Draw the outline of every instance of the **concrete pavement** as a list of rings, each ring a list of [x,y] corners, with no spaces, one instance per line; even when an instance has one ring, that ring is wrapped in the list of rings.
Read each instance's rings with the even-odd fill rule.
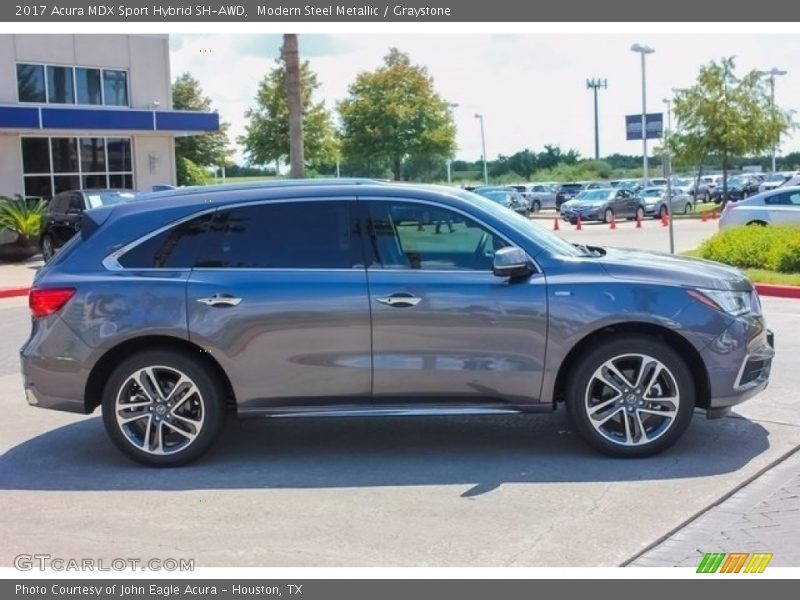
[[[770,389],[738,410],[739,417],[710,422],[698,416],[677,446],[661,456],[639,461],[612,460],[592,452],[576,437],[564,413],[523,417],[410,419],[363,419],[230,422],[215,449],[200,462],[179,470],[149,470],[133,464],[119,454],[106,439],[99,416],[71,415],[27,407],[23,397],[15,355],[29,328],[24,298],[0,301],[0,482],[0,528],[3,532],[0,565],[9,565],[16,554],[41,552],[70,557],[195,557],[198,566],[247,565],[358,565],[615,566],[636,555],[800,445],[800,400],[794,392],[800,385],[795,357],[800,353],[798,306],[795,301],[763,299],[767,316],[776,331],[779,352]]]

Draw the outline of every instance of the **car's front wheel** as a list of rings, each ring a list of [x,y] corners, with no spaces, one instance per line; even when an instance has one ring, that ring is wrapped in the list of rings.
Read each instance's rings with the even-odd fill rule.
[[[163,467],[181,466],[198,458],[210,447],[220,431],[224,420],[224,390],[219,381],[195,358],[186,352],[166,349],[136,353],[124,360],[112,373],[105,387],[102,403],[104,425],[109,436],[120,450],[133,459],[148,466]]]
[[[566,404],[572,420],[581,437],[591,446],[608,455],[620,457],[643,457],[658,453],[675,443],[688,427],[695,404],[695,389],[690,370],[679,354],[665,343],[655,338],[638,335],[622,335],[601,343],[590,350],[581,357],[571,373],[566,392]]]
[[[612,222],[611,221],[614,215],[612,209],[608,208],[606,208],[603,215],[603,222],[606,223]]]

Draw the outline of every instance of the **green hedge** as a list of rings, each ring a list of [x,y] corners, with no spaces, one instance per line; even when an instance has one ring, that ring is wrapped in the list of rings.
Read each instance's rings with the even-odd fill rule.
[[[765,269],[785,273],[800,273],[800,227],[792,226],[761,226],[751,225],[729,229],[719,233],[702,243],[698,251],[698,256],[744,269],[753,268]]]

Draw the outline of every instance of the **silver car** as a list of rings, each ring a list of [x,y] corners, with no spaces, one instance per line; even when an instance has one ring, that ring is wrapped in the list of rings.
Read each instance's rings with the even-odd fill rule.
[[[532,184],[516,185],[512,186],[529,200],[530,204],[531,212],[536,213],[543,209],[556,209],[556,193],[555,188],[546,184],[535,183],[537,184]]]
[[[748,225],[800,225],[800,185],[791,187],[781,187],[772,191],[764,192],[737,202],[729,202],[726,206],[719,221],[720,230],[735,226]]]
[[[692,196],[679,189],[671,190],[671,200],[668,204],[667,190],[664,186],[647,187],[638,194],[644,203],[645,215],[657,218],[662,218],[669,214],[686,214],[694,211],[694,202]]]

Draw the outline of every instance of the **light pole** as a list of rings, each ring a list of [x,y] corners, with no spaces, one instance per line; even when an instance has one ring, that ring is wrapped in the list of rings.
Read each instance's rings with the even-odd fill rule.
[[[631,46],[631,51],[640,53],[641,57],[641,72],[642,94],[642,113],[641,120],[643,151],[643,185],[647,186],[648,174],[648,161],[647,146],[646,123],[646,68],[645,59],[646,55],[654,52],[653,48],[636,43]]]
[[[667,106],[667,129],[664,137],[665,141],[664,146],[664,167],[666,183],[667,203],[669,219],[669,241],[670,253],[674,255],[674,231],[672,213],[672,196],[671,181],[672,173],[671,158],[670,139],[672,131],[672,117],[671,100],[666,98],[662,100]]]
[[[452,165],[452,157],[448,157],[447,162],[447,182],[449,186],[452,182],[452,171],[451,173]],[[448,103],[447,105],[451,122],[453,119],[453,110],[460,105],[457,103]]]
[[[488,173],[486,151],[485,140],[484,119],[482,114],[475,113],[474,117],[480,121],[480,125],[482,148],[483,173],[484,185],[488,185]]]
[[[774,67],[768,71],[759,71],[758,73],[763,76],[768,76],[770,84],[771,104],[771,108],[774,115],[775,107],[775,77],[778,76],[786,75],[788,72]],[[771,165],[773,174],[776,170],[776,147],[779,142],[779,135],[778,138],[774,141],[771,152]]]
[[[600,157],[599,152],[599,135],[598,112],[598,90],[601,88],[607,88],[607,80],[605,79],[594,78],[594,79],[586,79],[586,87],[593,90],[594,104],[594,125],[595,147],[595,159],[599,160]]]

